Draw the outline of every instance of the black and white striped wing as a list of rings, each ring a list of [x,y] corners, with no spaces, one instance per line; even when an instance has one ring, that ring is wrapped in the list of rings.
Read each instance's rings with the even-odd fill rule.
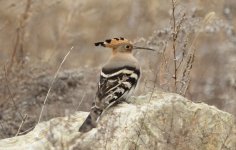
[[[128,66],[123,66],[125,67],[122,67],[114,69],[109,69],[103,68],[101,73],[100,80],[100,81],[98,85],[97,97],[99,102],[106,103],[103,105],[107,106],[111,104],[112,103],[128,99],[131,95],[137,84],[140,77],[140,72],[139,68],[132,67]]]

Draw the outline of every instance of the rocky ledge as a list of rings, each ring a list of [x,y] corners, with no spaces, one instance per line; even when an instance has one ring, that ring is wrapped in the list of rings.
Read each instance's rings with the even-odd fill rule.
[[[145,150],[149,149],[170,150],[174,149],[181,150],[236,150],[236,131],[235,116],[217,109],[216,107],[208,105],[204,103],[194,103],[177,94],[158,92],[154,92],[146,95],[145,96],[133,97],[130,104],[124,103],[110,109],[102,116],[97,128],[94,129],[87,133],[82,134],[78,132],[78,129],[88,114],[88,112],[77,112],[69,116],[64,117],[54,118],[46,122],[42,122],[36,126],[34,130],[25,135],[6,139],[0,140],[0,150],[25,150],[30,149],[34,150],[51,149],[62,150],[66,149],[85,150],[92,149],[121,150]]]

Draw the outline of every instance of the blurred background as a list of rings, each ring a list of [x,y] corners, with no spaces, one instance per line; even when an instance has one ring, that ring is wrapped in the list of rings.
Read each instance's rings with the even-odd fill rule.
[[[172,84],[168,82],[173,79],[173,47],[172,33],[173,27],[172,0],[151,0],[147,1],[141,0],[105,0],[101,1],[89,0],[49,0],[0,0],[0,108],[0,138],[4,138],[23,134],[29,131],[36,125],[44,99],[56,72],[63,59],[70,49],[74,47],[64,62],[50,93],[43,114],[42,120],[47,120],[55,117],[68,115],[76,111],[88,111],[94,96],[96,92],[100,69],[112,53],[109,49],[94,47],[94,42],[116,37],[124,37],[133,41],[136,45],[158,49],[157,52],[133,51],[142,66],[143,73],[142,82],[136,95],[148,94],[154,87],[162,91],[173,92]],[[235,33],[236,21],[236,0],[177,0],[175,12],[176,22],[180,25],[178,38],[176,42],[177,60],[181,62],[187,52],[194,49],[194,58],[192,62],[188,79],[186,91],[183,95],[194,102],[204,102],[217,107],[236,116],[236,37]],[[19,130],[20,123],[22,126]]]

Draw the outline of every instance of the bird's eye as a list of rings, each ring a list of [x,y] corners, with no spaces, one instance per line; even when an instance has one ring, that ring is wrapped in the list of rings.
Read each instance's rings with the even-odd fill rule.
[[[126,49],[130,49],[130,46],[128,45],[125,46]]]

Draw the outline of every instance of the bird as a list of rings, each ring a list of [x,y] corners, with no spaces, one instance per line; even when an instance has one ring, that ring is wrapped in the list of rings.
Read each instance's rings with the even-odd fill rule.
[[[135,46],[132,42],[125,38],[121,37],[117,38],[108,39],[103,42],[96,42],[94,46],[101,46],[112,49],[112,54],[108,61],[102,68],[100,75],[100,79],[98,83],[98,86],[96,95],[89,114],[85,120],[79,128],[79,132],[85,133],[91,130],[96,127],[99,119],[103,112],[109,108],[109,107],[117,105],[119,103],[124,102],[128,100],[135,90],[139,82],[141,74],[141,69],[137,59],[136,59],[132,53],[133,49],[144,49],[148,50],[155,51],[154,49],[142,47]]]

